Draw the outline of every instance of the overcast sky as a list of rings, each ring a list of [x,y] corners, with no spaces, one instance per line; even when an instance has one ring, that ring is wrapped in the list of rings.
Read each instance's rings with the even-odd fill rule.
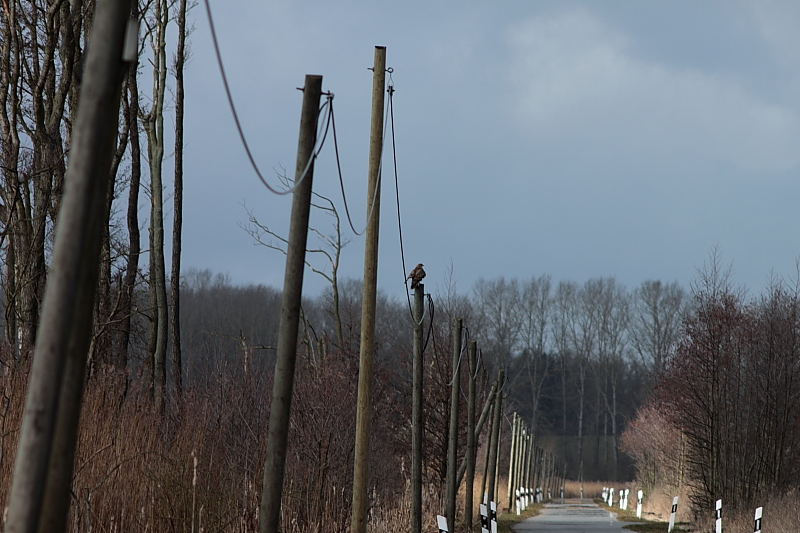
[[[357,229],[364,225],[372,63],[375,45],[387,46],[387,65],[393,68],[396,144],[406,269],[424,262],[429,290],[440,288],[450,265],[460,291],[468,291],[477,278],[551,276],[556,281],[612,276],[632,288],[648,278],[689,284],[715,245],[733,269],[734,280],[759,293],[772,273],[789,278],[795,274],[800,243],[800,2],[672,1],[403,2],[212,0],[221,49],[238,109],[259,166],[272,179],[276,167],[294,168],[304,75],[322,74],[324,90],[333,92],[346,191]],[[193,10],[192,58],[187,69],[187,89],[184,266],[228,273],[235,284],[260,283],[282,288],[285,259],[280,253],[256,245],[242,228],[250,209],[263,224],[287,234],[291,197],[273,195],[256,179],[236,134],[213,53],[203,4]],[[387,164],[382,195],[379,285],[393,297],[404,293],[392,171]],[[314,177],[314,190],[332,198],[343,212],[331,142],[324,147]],[[363,270],[363,239],[348,231],[340,275],[361,278]],[[306,276],[306,294],[318,294],[326,282],[314,274]],[[321,232],[331,231],[328,218],[314,218]]]

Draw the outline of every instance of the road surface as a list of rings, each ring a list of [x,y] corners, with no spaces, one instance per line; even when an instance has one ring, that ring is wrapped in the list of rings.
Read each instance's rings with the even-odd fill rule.
[[[557,503],[547,504],[539,515],[525,520],[512,526],[512,530],[518,533],[541,532],[568,533],[610,533],[631,532],[621,528],[629,523],[617,521],[615,514],[600,508],[590,500],[568,499],[563,503]]]

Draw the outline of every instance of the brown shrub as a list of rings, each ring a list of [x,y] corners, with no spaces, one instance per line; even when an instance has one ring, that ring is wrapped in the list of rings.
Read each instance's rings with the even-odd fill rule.
[[[271,379],[268,373],[245,373],[219,365],[203,384],[186,390],[180,410],[174,407],[164,419],[155,416],[149,391],[141,382],[113,369],[99,368],[88,381],[84,396],[69,518],[70,531],[161,531],[257,531],[257,526],[271,394]],[[298,359],[282,510],[283,531],[341,531],[349,528],[352,479],[357,361],[343,354],[329,354],[324,363]],[[381,510],[370,515],[373,521],[386,524],[402,513],[406,481],[402,469],[403,453],[386,420],[392,420],[395,400],[386,390],[386,379],[377,368],[373,428],[372,497]],[[8,368],[0,377],[0,499],[7,501],[28,373],[27,368]]]

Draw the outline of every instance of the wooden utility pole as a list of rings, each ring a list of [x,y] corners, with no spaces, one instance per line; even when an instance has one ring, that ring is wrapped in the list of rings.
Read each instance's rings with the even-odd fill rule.
[[[511,511],[512,494],[515,487],[517,474],[516,469],[518,465],[515,455],[518,451],[518,438],[520,419],[515,411],[512,416],[512,424],[511,445],[509,459],[509,470],[507,488],[507,497],[508,501],[507,512]]]
[[[465,517],[466,529],[468,533],[472,533],[473,507],[473,496],[476,450],[475,418],[476,398],[476,386],[475,382],[477,367],[477,344],[475,340],[470,341],[468,356],[469,366],[468,395],[467,432],[467,449],[465,458],[467,470],[465,497]],[[459,486],[461,477],[458,475],[457,479]]]
[[[383,144],[383,119],[386,61],[386,48],[376,45],[374,55],[372,101],[367,198],[367,225],[365,239],[364,274],[362,300],[361,335],[354,463],[351,533],[365,533],[368,507],[369,457],[370,425],[372,410],[372,388],[375,316],[377,288],[378,245],[380,209],[380,175]]]
[[[130,8],[129,1],[97,0],[91,38],[92,45],[87,52],[62,202],[56,226],[54,248],[45,294],[14,469],[5,531],[16,533],[39,533],[43,516],[48,517],[45,531],[65,531],[83,385],[84,372],[91,334],[93,304],[97,285],[103,226],[107,221],[106,206],[112,158],[118,126],[119,105],[124,65],[122,58],[124,34]]]
[[[414,311],[413,356],[412,371],[413,375],[412,392],[412,465],[411,480],[412,494],[411,527],[412,533],[421,533],[422,529],[422,459],[423,425],[422,415],[423,407],[423,349],[424,285],[420,283],[415,289],[414,296]]]
[[[452,372],[450,410],[447,468],[446,477],[446,506],[445,513],[450,531],[455,531],[456,493],[457,489],[456,480],[457,468],[458,426],[460,395],[460,360],[462,352],[462,339],[463,321],[460,317],[454,320]]]
[[[489,477],[489,470],[491,454],[491,446],[493,430],[492,431],[493,416],[489,423],[488,436],[485,448],[484,468],[482,477],[480,494],[481,502],[488,506],[489,505],[487,485]],[[492,401],[491,408],[492,413],[494,410],[494,401]]]
[[[280,529],[280,512],[291,404],[301,306],[301,300],[312,189],[314,162],[309,162],[315,146],[322,82],[322,76],[306,75],[304,87],[291,218],[286,258],[286,263],[272,401],[271,405],[259,520],[259,533],[277,533]],[[303,172],[308,167],[304,178]]]
[[[480,417],[475,427],[474,433],[476,441],[476,449],[477,447],[477,439],[481,432],[486,420],[490,414],[496,392],[498,389],[498,382],[493,383],[485,403]],[[465,456],[459,468],[457,480],[459,486],[462,481],[467,469],[467,461]]]
[[[496,492],[495,487],[496,483],[498,460],[498,456],[500,433],[500,426],[502,419],[501,415],[502,407],[502,385],[504,382],[504,370],[500,370],[498,377],[498,391],[495,396],[495,400],[492,429],[490,444],[488,475],[489,477],[487,490],[489,505],[493,501],[497,503],[495,497]]]
[[[526,436],[524,449],[525,451],[523,459],[520,486],[525,489],[530,488],[530,465],[531,451],[533,444],[533,435],[531,434]]]

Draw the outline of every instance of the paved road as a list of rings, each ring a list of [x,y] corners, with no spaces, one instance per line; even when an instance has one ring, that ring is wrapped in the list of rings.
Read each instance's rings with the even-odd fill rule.
[[[590,500],[568,499],[562,504],[546,504],[540,515],[525,520],[513,526],[513,530],[518,533],[539,532],[574,533],[618,533],[624,531],[630,533],[630,531],[621,529],[627,522],[620,522],[616,520],[616,515],[600,508]]]

